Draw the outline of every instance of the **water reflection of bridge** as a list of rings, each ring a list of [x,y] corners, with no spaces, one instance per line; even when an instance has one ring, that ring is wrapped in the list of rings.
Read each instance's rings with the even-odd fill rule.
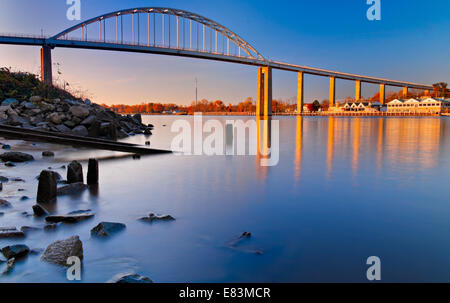
[[[330,117],[326,119],[307,118],[299,116],[296,121],[295,168],[294,174],[296,179],[301,178],[302,162],[305,157],[304,145],[305,135],[312,133],[319,136],[326,133],[326,157],[324,161],[326,165],[326,177],[331,179],[336,161],[348,161],[351,167],[353,176],[357,176],[361,169],[361,161],[375,161],[378,172],[383,169],[383,165],[394,166],[408,164],[407,166],[416,169],[429,169],[437,166],[445,135],[444,120],[437,118],[404,118],[394,119],[378,118],[374,119],[362,118],[340,118]],[[324,131],[315,133],[310,131],[312,126]],[[373,159],[365,157],[372,153],[376,150],[376,155]],[[325,138],[316,138],[320,140]]]

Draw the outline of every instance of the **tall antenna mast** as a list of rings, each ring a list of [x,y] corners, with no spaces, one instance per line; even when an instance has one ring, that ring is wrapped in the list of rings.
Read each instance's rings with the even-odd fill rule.
[[[196,98],[195,105],[197,105],[198,101],[198,80],[196,76],[195,81],[195,92]]]

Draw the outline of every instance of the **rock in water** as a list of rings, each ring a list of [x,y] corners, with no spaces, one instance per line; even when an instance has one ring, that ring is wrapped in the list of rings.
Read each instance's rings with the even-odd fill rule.
[[[66,223],[77,223],[84,220],[90,219],[90,218],[94,217],[94,214],[88,210],[85,211],[81,210],[82,211],[77,211],[71,212],[65,215],[54,215],[48,216],[44,219],[48,222],[53,223],[57,223],[61,222]]]
[[[119,274],[114,277],[109,281],[106,283],[153,283],[153,282],[150,278],[138,275],[139,274],[126,273],[124,274]]]
[[[25,237],[25,234],[21,231],[20,231],[15,227],[0,227],[0,239],[11,238],[21,238]]]
[[[63,186],[57,189],[57,194],[58,196],[71,195],[75,195],[85,190],[88,186],[80,182],[76,183],[74,183],[64,186]]]
[[[54,152],[50,151],[44,151],[43,153],[42,151],[42,156],[45,157],[53,157],[55,156]]]
[[[84,183],[83,173],[83,169],[81,164],[80,163],[76,161],[72,161],[69,165],[67,171],[67,181],[69,184],[74,183],[80,183],[78,182]]]
[[[134,118],[140,123],[142,124],[142,118],[141,114],[136,114],[132,117]]]
[[[45,171],[42,171],[39,177],[38,191],[37,196],[37,202],[40,203],[49,203],[55,201],[57,196],[57,175],[55,172],[47,170],[43,170]]]
[[[6,266],[2,274],[5,275],[9,274],[14,268],[16,262],[15,258],[12,258],[7,261]]]
[[[1,251],[6,258],[9,259],[13,258],[18,259],[27,256],[30,251],[30,249],[25,245],[20,244],[18,245],[7,246],[1,249]]]
[[[97,185],[98,183],[99,177],[98,160],[94,159],[89,159],[88,169],[87,180],[87,184],[90,185]]]
[[[37,204],[35,205],[32,206],[32,207],[34,214],[36,217],[40,217],[49,215],[49,213],[41,206]]]
[[[63,266],[69,266],[67,263],[67,258],[75,256],[81,259],[82,261],[83,257],[83,248],[82,243],[78,236],[74,236],[68,239],[57,241],[49,245],[44,252],[41,258],[41,260],[51,263]]]
[[[4,162],[14,162],[19,163],[23,162],[32,161],[34,160],[34,157],[31,155],[25,153],[17,152],[7,152],[0,155],[0,160],[2,160]]]
[[[105,222],[101,222],[95,227],[91,230],[91,235],[93,236],[102,237],[106,237],[119,232],[126,228],[126,225],[121,223]]]
[[[11,205],[8,201],[1,199],[0,200],[0,208],[7,208],[11,207]]]
[[[143,217],[138,220],[143,221],[144,221],[152,223],[152,222],[157,221],[173,221],[176,219],[169,215],[158,216],[152,213],[147,217]]]

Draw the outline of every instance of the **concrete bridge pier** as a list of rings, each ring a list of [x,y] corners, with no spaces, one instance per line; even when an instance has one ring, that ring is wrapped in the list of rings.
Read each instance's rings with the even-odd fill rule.
[[[360,101],[361,99],[361,81],[359,80],[356,81],[355,99],[356,101]]]
[[[402,94],[404,99],[406,99],[408,95],[408,87],[403,87],[403,91]]]
[[[303,72],[299,72],[298,75],[298,84],[297,103],[297,114],[303,113],[304,101],[304,74]]]
[[[329,107],[334,107],[335,105],[335,95],[336,97],[335,90],[335,81],[336,81],[335,77],[330,77],[330,88],[329,103]]]
[[[52,79],[52,68],[51,47],[46,45],[41,48],[41,80],[44,84],[51,85],[53,84]]]
[[[256,115],[261,116],[263,115],[267,117],[272,116],[272,67],[262,67],[258,69],[258,77],[257,94]]]
[[[379,101],[383,106],[385,103],[385,84],[380,84]]]

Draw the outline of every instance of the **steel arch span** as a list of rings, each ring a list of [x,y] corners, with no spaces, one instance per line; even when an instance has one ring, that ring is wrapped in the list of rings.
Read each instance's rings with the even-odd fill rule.
[[[251,45],[238,35],[229,29],[212,20],[191,12],[179,9],[156,7],[143,7],[139,8],[121,10],[106,14],[87,20],[67,29],[48,39],[49,41],[80,40],[86,42],[94,42],[109,43],[121,45],[133,45],[143,47],[159,47],[180,50],[185,50],[234,57],[242,57],[255,60],[265,61],[264,57]],[[126,33],[124,28],[130,23],[124,23],[124,16],[131,16],[132,20],[131,25],[131,39]],[[142,26],[142,14],[144,17],[145,27]],[[97,23],[99,28],[91,30]],[[81,38],[72,36],[81,34]],[[91,38],[96,31],[95,38]],[[88,36],[88,26],[90,30]],[[173,15],[175,20],[171,19]]]

